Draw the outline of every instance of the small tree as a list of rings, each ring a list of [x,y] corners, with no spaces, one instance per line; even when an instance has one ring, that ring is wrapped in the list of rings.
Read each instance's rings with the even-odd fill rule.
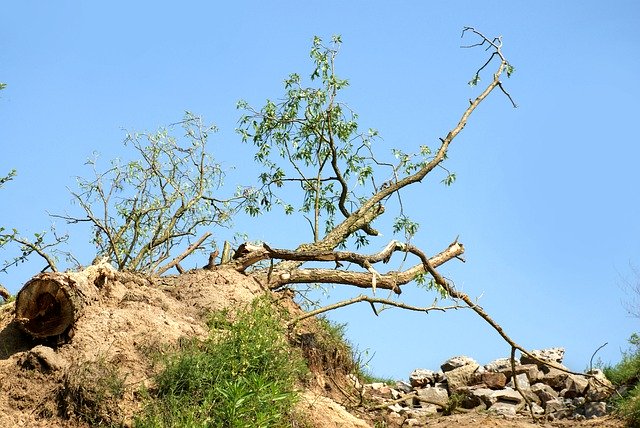
[[[238,106],[245,111],[239,131],[244,141],[253,143],[256,148],[255,159],[266,168],[261,175],[260,205],[250,204],[246,207],[250,214],[257,214],[262,209],[270,210],[274,204],[282,205],[286,214],[301,212],[309,223],[313,240],[291,252],[265,250],[264,257],[282,259],[280,263],[269,269],[268,284],[271,289],[302,282],[326,282],[392,290],[399,294],[401,286],[415,280],[424,281],[426,275],[432,274],[431,286],[450,287],[438,283],[421,250],[412,246],[409,241],[418,232],[418,225],[403,212],[402,193],[405,188],[418,184],[437,169],[445,172],[442,182],[450,186],[456,177],[443,166],[450,145],[465,126],[469,117],[494,89],[499,88],[515,105],[501,84],[502,75],[510,76],[514,69],[503,56],[501,38],[491,40],[472,28],[465,28],[463,34],[472,33],[479,38],[479,43],[471,46],[485,46],[491,53],[489,59],[475,74],[470,84],[479,84],[481,72],[495,60],[497,64],[492,80],[466,108],[458,122],[434,148],[423,146],[417,147],[415,153],[407,153],[394,149],[395,163],[383,161],[375,154],[376,130],[359,131],[357,114],[340,101],[340,92],[349,82],[337,76],[335,64],[341,41],[339,37],[334,37],[330,45],[324,45],[320,38],[314,38],[311,54],[314,65],[310,83],[318,86],[305,86],[299,74],[292,74],[285,81],[285,97],[278,103],[269,100],[263,108],[256,109],[241,101]],[[349,252],[332,252],[353,242],[357,248],[368,243],[370,238],[379,235],[372,225],[373,221],[385,212],[385,207],[393,197],[399,199],[399,212],[395,213],[393,233],[403,232],[404,242],[393,241],[381,252],[371,257]],[[376,263],[389,260],[393,252],[413,253],[419,259],[417,264],[407,269],[380,274],[372,267]],[[366,269],[363,273],[346,269],[303,269],[304,262],[326,260],[338,262],[347,261]],[[296,208],[279,194],[281,188],[292,185],[302,191],[302,204]],[[455,240],[433,262],[439,264],[462,254],[464,248]],[[242,269],[252,265],[242,262]]]
[[[153,133],[132,133],[127,135],[124,144],[132,149],[136,156],[131,160],[113,159],[107,171],[99,171],[96,156],[87,163],[93,167],[94,175],[91,179],[77,178],[79,191],[73,191],[72,195],[85,214],[81,217],[69,216],[59,216],[71,223],[88,222],[93,228],[93,242],[96,246],[98,257],[106,257],[122,270],[158,273],[167,269],[160,266],[185,239],[192,240],[207,226],[228,226],[233,214],[251,192],[241,192],[235,197],[220,200],[215,194],[223,184],[224,172],[208,153],[207,146],[210,135],[216,131],[216,127],[203,124],[201,118],[187,112],[181,122]],[[212,233],[206,231],[190,249],[192,250],[207,240]],[[185,134],[180,138],[173,137],[170,132],[179,124]]]
[[[441,180],[446,186],[454,182],[456,176],[443,166],[449,147],[464,128],[470,116],[493,91],[498,89],[515,108],[515,103],[503,85],[502,78],[511,76],[515,69],[503,55],[501,37],[491,39],[471,27],[465,27],[461,36],[472,35],[478,40],[464,48],[483,47],[490,53],[487,60],[475,73],[468,84],[478,86],[486,67],[495,66],[491,79],[475,98],[470,100],[456,124],[433,147],[420,146],[411,154],[394,149],[395,164],[381,160],[375,152],[376,130],[359,130],[357,114],[340,101],[340,93],[349,83],[336,74],[335,60],[341,43],[340,37],[334,37],[331,44],[325,45],[319,37],[314,39],[311,54],[314,65],[309,86],[296,73],[285,80],[285,95],[280,102],[267,101],[264,107],[257,109],[242,101],[238,107],[246,112],[241,119],[239,132],[244,141],[256,145],[255,159],[266,168],[260,176],[261,186],[258,198],[245,207],[252,216],[280,204],[286,214],[302,212],[310,226],[312,241],[299,245],[294,251],[272,248],[264,243],[236,256],[231,266],[241,272],[247,272],[273,291],[298,284],[321,283],[339,284],[372,290],[385,289],[400,295],[403,286],[414,281],[460,303],[447,307],[438,306],[420,307],[396,300],[363,295],[318,309],[302,316],[292,322],[336,308],[360,302],[368,302],[377,316],[380,304],[424,312],[461,307],[471,308],[495,329],[512,348],[512,365],[516,349],[537,359],[516,342],[475,302],[438,273],[437,266],[463,254],[464,248],[457,238],[436,255],[430,257],[410,242],[418,230],[418,224],[409,218],[403,210],[402,193],[408,187],[418,185],[436,170],[445,171]],[[357,249],[379,234],[372,224],[382,214],[392,198],[399,200],[399,211],[395,213],[392,232],[404,235],[404,241],[393,240],[374,255],[345,250],[353,243]],[[403,253],[403,260],[411,256],[416,258],[415,265],[379,273],[377,265],[389,262],[394,253]],[[302,203],[296,207],[279,194],[282,188],[292,185],[302,192]],[[268,268],[255,264],[262,260],[272,260]],[[316,267],[317,263],[332,263],[329,268]]]

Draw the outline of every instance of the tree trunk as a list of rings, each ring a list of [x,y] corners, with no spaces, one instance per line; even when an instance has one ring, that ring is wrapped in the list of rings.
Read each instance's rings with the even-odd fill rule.
[[[15,319],[20,328],[30,335],[36,338],[44,338],[59,335],[68,331],[79,317],[85,307],[100,298],[99,288],[104,284],[105,279],[111,277],[114,272],[113,268],[105,262],[97,265],[90,266],[79,272],[49,272],[36,275],[25,284],[18,294],[16,300]]]

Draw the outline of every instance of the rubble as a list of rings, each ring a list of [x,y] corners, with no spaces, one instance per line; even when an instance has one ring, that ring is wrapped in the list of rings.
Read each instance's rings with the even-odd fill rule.
[[[455,405],[463,409],[486,410],[507,417],[519,414],[533,414],[553,420],[565,418],[586,419],[605,416],[607,412],[606,401],[615,390],[600,370],[592,370],[583,375],[573,374],[561,369],[564,356],[564,348],[552,348],[533,351],[528,355],[523,354],[513,367],[510,358],[501,358],[482,366],[470,357],[457,355],[441,364],[441,372],[421,368],[413,371],[409,377],[409,382],[398,382],[396,388],[375,386],[377,397],[392,396],[396,400],[387,407],[391,413],[415,419],[441,413]],[[397,399],[407,395],[406,401]]]

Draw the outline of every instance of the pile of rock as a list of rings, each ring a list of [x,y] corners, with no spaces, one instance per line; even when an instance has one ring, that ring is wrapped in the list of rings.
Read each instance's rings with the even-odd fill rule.
[[[607,411],[606,401],[613,392],[612,385],[600,370],[594,370],[582,375],[571,374],[536,361],[541,360],[563,368],[562,363],[565,351],[561,347],[531,352],[536,359],[523,355],[516,363],[514,372],[510,358],[501,358],[482,367],[471,358],[462,356],[452,358],[443,363],[440,371],[417,369],[410,374],[410,383],[398,382],[395,388],[385,387],[380,384],[367,386],[373,396],[395,400],[388,408],[394,412],[414,416],[434,415],[451,405],[454,400],[458,408],[486,410],[506,415],[532,412],[536,415],[547,415],[550,419],[567,418],[590,418],[604,416]]]

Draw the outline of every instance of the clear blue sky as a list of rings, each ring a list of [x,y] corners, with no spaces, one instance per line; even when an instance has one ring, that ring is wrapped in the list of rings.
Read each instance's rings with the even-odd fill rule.
[[[74,177],[90,173],[82,163],[96,150],[107,159],[122,152],[123,129],[149,130],[178,121],[188,109],[219,125],[220,131],[211,141],[215,157],[238,171],[228,177],[230,187],[252,176],[251,153],[234,132],[239,115],[234,105],[241,97],[256,106],[282,94],[282,80],[291,72],[310,73],[308,53],[312,37],[341,34],[344,42],[338,61],[338,73],[351,81],[345,98],[360,115],[362,128],[378,128],[386,146],[410,150],[421,144],[435,144],[456,122],[475,91],[466,84],[483,59],[481,52],[459,49],[461,27],[471,25],[490,35],[503,35],[505,53],[517,70],[506,86],[520,106],[515,110],[497,93],[481,106],[452,148],[447,166],[457,173],[458,180],[450,189],[430,180],[411,195],[410,211],[423,225],[415,242],[432,254],[446,247],[458,235],[466,247],[466,264],[451,263],[441,271],[466,293],[481,297],[480,303],[518,342],[529,348],[565,346],[568,366],[584,370],[593,351],[606,341],[610,344],[598,354],[606,361],[617,361],[629,335],[638,329],[638,321],[625,313],[620,279],[631,275],[629,263],[640,265],[640,149],[636,129],[640,63],[640,5],[635,1],[392,2],[331,0],[322,2],[275,1],[185,2],[12,2],[3,6],[0,21],[0,81],[9,85],[0,95],[0,173],[16,168],[19,176],[1,190],[0,224],[30,233],[49,228],[47,213],[74,212],[67,187],[74,187]],[[497,335],[471,312],[421,315],[389,310],[376,319],[365,305],[334,312],[333,319],[349,323],[348,336],[358,347],[375,353],[370,365],[375,374],[405,379],[414,367],[436,368],[448,357],[465,353],[484,363],[510,352]],[[309,235],[293,236],[281,218],[271,216],[256,219],[238,218],[235,229],[279,247],[291,247]],[[42,266],[40,260],[0,276],[0,282],[14,292]],[[75,251],[86,264],[93,258],[86,231],[57,223],[58,230],[71,232]],[[417,304],[429,304],[433,299],[405,289],[405,297]],[[218,240],[230,237],[231,231],[214,231]],[[390,230],[375,244],[381,247],[391,238]],[[335,289],[334,299],[348,295]]]

